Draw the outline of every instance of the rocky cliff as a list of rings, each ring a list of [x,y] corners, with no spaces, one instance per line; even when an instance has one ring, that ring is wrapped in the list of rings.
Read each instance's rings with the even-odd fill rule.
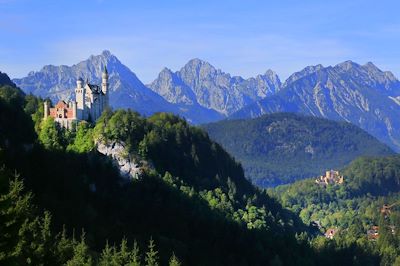
[[[128,154],[126,151],[125,144],[117,142],[107,143],[103,141],[97,141],[97,149],[100,153],[110,157],[114,162],[119,169],[121,176],[127,179],[136,179],[140,178],[143,172],[143,167],[144,161],[141,161],[138,157],[136,158],[132,155]]]

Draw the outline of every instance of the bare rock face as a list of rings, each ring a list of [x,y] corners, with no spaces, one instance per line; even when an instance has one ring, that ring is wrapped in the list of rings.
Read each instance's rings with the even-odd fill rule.
[[[245,106],[258,100],[274,94],[280,89],[281,83],[276,73],[271,70],[262,75],[247,79],[237,76],[233,76],[218,69],[207,62],[197,59],[191,59],[180,71],[174,72],[166,68],[161,71],[157,79],[147,86],[160,95],[169,102],[190,105],[194,105],[213,110],[224,116],[229,115]]]
[[[299,113],[336,120],[343,120],[355,124],[394,149],[400,152],[400,100],[400,83],[391,72],[381,70],[371,63],[360,65],[351,61],[346,61],[335,66],[324,67],[320,65],[307,67],[301,71],[295,73],[288,78],[278,93],[248,106],[233,114],[230,118],[239,118],[256,117],[266,113],[283,112],[292,112]]]
[[[101,153],[112,158],[117,166],[119,167],[121,176],[127,179],[139,179],[143,172],[143,166],[142,168],[143,162],[139,158],[135,158],[127,153],[124,144],[118,142],[106,143],[103,141],[97,141],[97,150]]]

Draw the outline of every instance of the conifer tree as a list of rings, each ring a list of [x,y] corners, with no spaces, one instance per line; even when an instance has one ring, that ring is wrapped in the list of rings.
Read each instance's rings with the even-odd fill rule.
[[[128,244],[126,238],[123,238],[121,242],[119,251],[116,253],[117,257],[118,264],[121,265],[126,265],[129,263],[130,259],[130,252],[128,248]]]
[[[173,253],[169,261],[169,266],[180,266],[181,264],[177,257],[176,257],[174,253]]]
[[[131,252],[130,261],[129,266],[140,266],[141,264],[141,260],[140,251],[136,239],[134,242],[133,248]]]
[[[99,265],[102,266],[108,266],[113,265],[113,251],[114,251],[113,247],[110,247],[108,242],[107,240],[105,248],[102,251],[99,261]]]
[[[57,235],[56,238],[55,252],[57,255],[57,260],[59,265],[63,264],[71,258],[73,257],[74,249],[74,241],[67,238],[67,234],[66,229],[64,224],[62,232]]]
[[[154,241],[152,238],[150,238],[148,247],[148,251],[146,252],[145,263],[146,261],[146,266],[158,266],[158,251],[155,250],[155,246]]]
[[[24,188],[22,181],[16,175],[15,179],[10,181],[9,184],[8,191],[0,196],[0,264],[11,264],[19,262],[22,263],[26,263],[23,258],[24,247],[25,247],[27,243],[26,238],[29,225],[32,221],[32,208],[30,203],[32,196],[29,192],[24,194],[22,192]],[[0,170],[0,174],[2,178],[6,178],[7,176],[4,168]]]
[[[89,249],[85,242],[85,234],[86,233],[82,232],[81,239],[81,241],[74,246],[74,253],[72,259],[67,262],[67,266],[77,266],[75,265],[84,266],[92,266],[93,264],[92,259],[89,253]]]

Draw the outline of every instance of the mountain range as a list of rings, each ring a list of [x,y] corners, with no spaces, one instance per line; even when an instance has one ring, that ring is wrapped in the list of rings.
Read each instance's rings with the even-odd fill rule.
[[[73,98],[76,78],[80,77],[90,82],[99,83],[102,68],[106,65],[109,71],[111,92],[110,101],[113,108],[131,108],[146,116],[156,112],[170,112],[180,115],[193,124],[201,124],[225,119],[254,118],[266,113],[283,112],[292,112],[350,122],[360,127],[397,151],[400,151],[400,121],[396,118],[400,117],[400,83],[391,72],[379,70],[372,62],[362,65],[349,61],[333,66],[325,67],[321,65],[309,66],[293,74],[282,84],[277,74],[271,70],[255,77],[246,79],[239,76],[232,76],[199,59],[192,59],[177,72],[164,68],[155,80],[148,85],[144,85],[133,72],[108,51],[104,51],[99,55],[90,57],[86,60],[72,66],[45,66],[39,71],[29,73],[27,77],[12,80],[25,92],[56,100]]]
[[[241,108],[276,92],[280,87],[281,83],[278,76],[270,69],[263,75],[248,79],[244,79],[240,77],[232,77],[228,74],[216,69],[208,63],[198,59],[190,60],[180,71],[175,73],[165,67],[153,82],[146,87],[133,72],[108,51],[103,51],[100,55],[90,56],[88,59],[71,66],[57,66],[49,65],[45,66],[39,71],[29,73],[27,77],[12,79],[25,93],[30,93],[43,97],[48,97],[54,101],[71,99],[74,95],[75,81],[80,77],[92,83],[100,83],[101,72],[105,65],[109,71],[110,95],[110,102],[113,108],[131,108],[146,116],[158,112],[171,112],[182,116],[192,123],[197,124],[220,120],[237,111]]]
[[[264,75],[258,75],[254,78],[245,79],[239,76],[232,76],[217,69],[207,62],[197,59],[192,59],[179,71],[173,72],[167,68],[163,69],[156,80],[147,86],[162,96],[170,103],[197,105],[214,110],[222,115],[227,116],[256,101],[276,93],[280,88],[281,82],[276,73],[268,69]]]
[[[364,65],[360,65],[351,61],[347,61],[334,66],[325,67],[321,65],[311,66],[293,74],[285,82],[279,92],[272,96],[253,103],[232,115],[231,118],[242,118],[257,117],[265,113],[286,112],[302,113],[308,115],[322,117],[334,120],[343,120],[355,124],[399,152],[400,148],[400,108],[399,104],[400,94],[400,83],[391,72],[382,71],[370,62]]]
[[[70,66],[61,65],[61,66],[46,65],[39,71],[29,73],[27,77],[12,80],[26,93],[31,93],[38,96],[44,97],[48,97],[55,102],[61,99],[66,101],[74,96],[74,90],[76,86],[76,80],[80,77],[84,80],[94,84],[101,83],[101,74],[105,65],[109,71],[110,94],[110,104],[115,108],[131,108],[143,114],[148,115],[159,111],[178,112],[177,108],[163,99],[163,98],[146,87],[129,68],[124,65],[113,55],[109,51],[105,51],[101,54],[96,56],[91,56],[86,60],[74,65]]]

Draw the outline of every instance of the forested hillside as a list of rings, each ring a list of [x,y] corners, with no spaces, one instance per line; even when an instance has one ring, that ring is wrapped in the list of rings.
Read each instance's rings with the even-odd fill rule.
[[[358,158],[342,171],[345,180],[343,185],[330,185],[326,187],[316,184],[314,179],[310,179],[299,181],[293,184],[278,187],[269,191],[270,194],[278,198],[283,205],[298,214],[305,223],[310,224],[321,225],[320,231],[324,232],[329,228],[335,228],[338,232],[333,241],[338,245],[359,245],[362,249],[367,250],[372,254],[382,254],[381,265],[400,265],[400,208],[396,205],[400,203],[400,155],[381,158]],[[327,241],[322,237],[314,239],[314,245],[325,245]],[[376,226],[380,237],[374,237],[374,233],[366,234]],[[384,206],[390,206],[394,204],[388,211]]]
[[[290,211],[286,210],[265,192],[255,188],[245,179],[241,166],[203,131],[172,115],[161,113],[145,119],[131,110],[106,111],[95,125],[80,123],[73,132],[62,129],[51,119],[43,120],[42,100],[32,96],[26,96],[12,84],[0,87],[0,218],[0,264],[12,265],[219,265],[373,265],[379,262],[379,254],[370,254],[357,246],[324,245],[313,248],[308,241],[316,234]],[[123,153],[128,158],[135,158],[143,170],[138,178],[129,180],[121,177],[115,161],[97,152],[95,144],[100,142],[111,146],[123,142],[125,149]]]
[[[291,182],[300,179],[319,175],[327,169],[341,168],[359,156],[386,155],[394,154],[390,148],[359,128],[349,123],[332,121],[325,119],[288,113],[276,113],[253,119],[239,120],[229,120],[203,125],[203,127],[209,134],[212,139],[219,143],[243,165],[247,177],[251,179],[253,183],[262,187],[273,186]]]
[[[244,178],[242,168],[219,145],[211,141],[204,132],[171,115],[161,114],[145,119],[131,111],[105,112],[96,125],[80,124],[75,131],[66,131],[60,128],[50,119],[42,121],[42,100],[31,96],[26,96],[17,88],[7,85],[0,88],[0,142],[1,184],[0,208],[2,235],[0,239],[0,261],[6,264],[87,265],[104,263],[114,259],[117,266],[129,261],[155,265],[148,262],[157,260],[164,266],[175,255],[185,265],[264,265],[271,262],[289,264],[312,264],[321,259],[305,242],[298,242],[293,234],[308,230],[295,216],[263,192],[256,189]],[[149,165],[145,170],[140,179],[128,181],[119,177],[119,172],[112,161],[95,150],[95,141],[100,140],[108,142],[117,141],[126,143],[126,152],[146,159]]]

